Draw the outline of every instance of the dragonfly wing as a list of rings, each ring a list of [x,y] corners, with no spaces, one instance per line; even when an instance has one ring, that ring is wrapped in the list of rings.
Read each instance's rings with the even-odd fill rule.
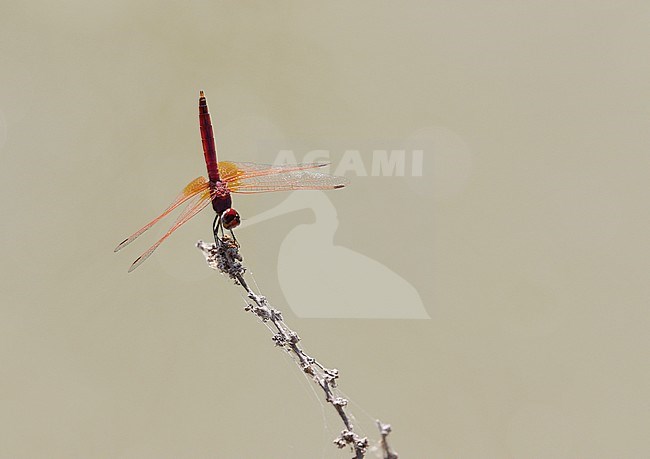
[[[170,229],[153,245],[137,259],[133,263],[129,269],[128,272],[132,271],[142,264],[158,247],[163,242],[175,231],[206,207],[211,201],[211,197],[210,190],[208,189],[203,191],[203,193],[194,195],[189,203]]]
[[[114,251],[117,252],[130,243],[179,206],[191,198],[210,188],[207,180],[203,177],[198,177],[187,185],[183,190],[163,213],[123,241],[116,247]]]
[[[255,193],[277,191],[304,190],[323,190],[341,188],[348,183],[347,179],[319,172],[313,170],[327,165],[329,163],[311,163],[275,166],[250,163],[235,163],[226,162],[224,169],[224,179],[227,183],[230,191],[238,193]]]
[[[221,161],[219,165],[220,176],[224,181],[229,182],[239,179],[258,176],[279,174],[294,171],[312,169],[327,166],[329,162],[320,162],[296,164],[278,165],[261,164],[245,162],[237,162]]]

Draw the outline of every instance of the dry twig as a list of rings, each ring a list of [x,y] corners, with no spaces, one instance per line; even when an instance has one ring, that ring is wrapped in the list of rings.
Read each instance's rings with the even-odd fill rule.
[[[214,243],[197,242],[197,246],[203,253],[209,266],[232,278],[236,285],[241,285],[245,290],[250,301],[245,309],[254,314],[264,323],[272,323],[275,333],[272,339],[276,346],[280,347],[291,353],[295,358],[302,371],[309,376],[324,392],[326,401],[332,405],[343,422],[345,427],[334,441],[337,447],[342,448],[349,446],[355,455],[353,459],[364,459],[369,443],[367,437],[361,437],[356,433],[346,410],[348,400],[342,397],[336,396],[334,392],[339,374],[337,369],[328,369],[306,353],[299,344],[301,339],[298,334],[287,326],[282,317],[282,313],[271,306],[266,298],[252,291],[243,277],[246,269],[242,263],[243,259],[239,252],[239,245],[229,237],[225,236]],[[390,426],[377,422],[382,437],[381,446],[384,453],[384,459],[396,459],[399,457],[387,446],[386,437],[390,431]]]

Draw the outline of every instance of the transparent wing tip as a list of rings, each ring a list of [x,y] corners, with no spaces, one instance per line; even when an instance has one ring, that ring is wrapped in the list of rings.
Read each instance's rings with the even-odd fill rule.
[[[142,256],[140,257],[134,261],[128,270],[128,274],[129,273],[133,271],[143,263],[146,258],[143,258]]]
[[[151,248],[146,252],[141,255],[134,261],[130,267],[129,266],[128,273],[129,273],[133,271],[148,259],[150,255],[152,255],[153,252],[157,246],[154,246]]]
[[[334,185],[333,189],[338,189],[343,188],[349,185],[350,184],[350,180],[348,178],[339,176],[336,176],[337,180],[338,178],[339,183]]]

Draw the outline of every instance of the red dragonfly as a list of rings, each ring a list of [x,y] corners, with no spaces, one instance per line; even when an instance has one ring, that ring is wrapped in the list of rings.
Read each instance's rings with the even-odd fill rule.
[[[204,92],[200,90],[199,105],[199,122],[205,161],[207,167],[208,179],[202,176],[195,179],[188,184],[164,212],[122,242],[115,249],[115,253],[126,246],[183,203],[189,202],[173,225],[162,237],[130,265],[129,272],[141,265],[172,233],[211,203],[216,215],[213,226],[216,239],[219,231],[232,230],[240,224],[240,216],[232,206],[231,193],[256,193],[277,191],[338,189],[345,186],[347,179],[313,171],[328,164],[324,162],[274,166],[254,163],[218,162],[211,120]]]

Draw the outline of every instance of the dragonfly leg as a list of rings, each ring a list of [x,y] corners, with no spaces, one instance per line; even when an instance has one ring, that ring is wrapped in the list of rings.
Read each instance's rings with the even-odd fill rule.
[[[223,234],[223,230],[221,222],[221,216],[218,212],[213,222],[213,232],[216,245],[217,244],[219,244],[221,239],[219,236],[219,229],[221,228]]]
[[[226,237],[222,219],[221,214],[217,214],[213,222],[213,233],[215,240],[215,244],[219,244],[224,240],[222,239]],[[239,247],[239,244],[236,238],[232,229],[229,229],[230,233],[235,244]]]
[[[231,228],[230,230],[229,230],[232,236],[234,243],[238,246],[236,247],[240,247],[240,246],[235,236],[233,231],[232,230]]]

